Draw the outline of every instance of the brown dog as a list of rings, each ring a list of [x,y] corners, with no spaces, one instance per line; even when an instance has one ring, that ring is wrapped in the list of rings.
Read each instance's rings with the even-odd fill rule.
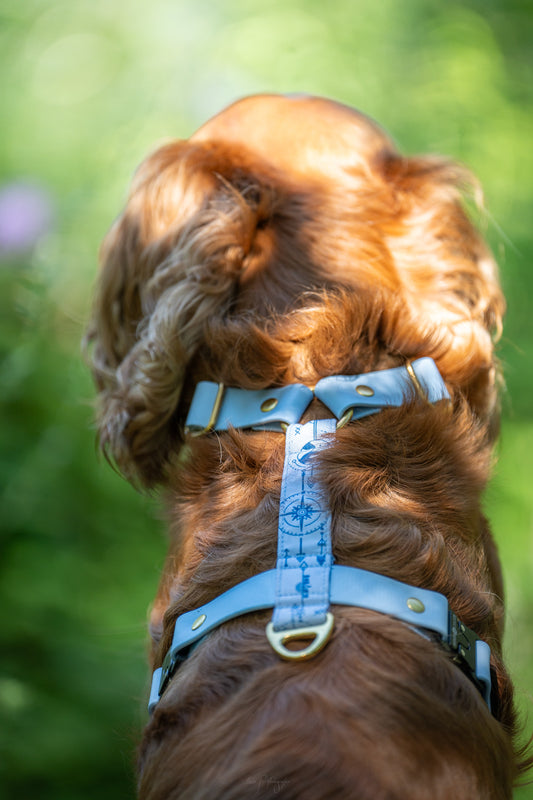
[[[140,752],[140,796],[151,800],[175,798],[331,798],[428,800],[510,798],[512,785],[527,763],[516,745],[512,686],[501,659],[502,581],[496,551],[480,505],[498,425],[498,375],[491,337],[499,332],[504,304],[493,259],[463,210],[462,194],[477,187],[466,171],[444,159],[401,157],[385,133],[365,116],[336,102],[310,97],[255,96],[238,102],[207,123],[189,140],[170,143],[148,158],[136,174],[127,207],[103,243],[103,264],[91,332],[94,374],[100,393],[100,436],[102,447],[133,482],[166,489],[171,519],[171,547],[151,618],[154,668],[160,666],[169,648],[176,620],[247,578],[274,567],[285,437],[280,432],[235,429],[193,437],[184,432],[186,415],[199,380],[254,390],[300,383],[311,387],[327,375],[354,375],[398,367],[420,357],[434,358],[452,400],[431,405],[409,395],[401,405],[346,425],[315,459],[331,510],[333,553],[337,564],[354,566],[444,595],[458,618],[491,647],[492,714],[477,687],[440,644],[390,615],[355,607],[333,606],[335,628],[323,652],[303,663],[282,661],[264,636],[270,612],[247,613],[212,630],[170,677],[145,733]],[[315,397],[303,420],[331,418],[331,412]]]

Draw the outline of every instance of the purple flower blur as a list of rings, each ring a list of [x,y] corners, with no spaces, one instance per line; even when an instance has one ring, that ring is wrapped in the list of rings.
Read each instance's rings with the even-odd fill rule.
[[[5,258],[11,256],[23,255],[31,251],[41,238],[50,231],[53,223],[54,213],[53,203],[49,192],[41,186],[23,181],[17,181],[0,187],[0,258]]]

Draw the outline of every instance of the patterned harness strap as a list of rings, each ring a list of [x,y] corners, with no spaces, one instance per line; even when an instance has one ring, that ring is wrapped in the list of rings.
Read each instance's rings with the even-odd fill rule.
[[[269,641],[279,655],[287,659],[310,658],[326,644],[332,629],[333,617],[328,612],[330,601],[330,574],[333,561],[331,538],[331,516],[328,500],[316,476],[315,454],[331,444],[336,430],[336,419],[312,420],[305,424],[289,425],[286,432],[285,460],[282,478],[278,532],[276,599],[272,621],[267,630]],[[294,638],[310,638],[314,639],[308,647],[298,650],[290,650],[285,646]]]

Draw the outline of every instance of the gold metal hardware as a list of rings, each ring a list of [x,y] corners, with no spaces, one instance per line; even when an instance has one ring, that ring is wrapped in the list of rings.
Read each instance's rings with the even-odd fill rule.
[[[278,398],[269,398],[264,401],[260,406],[260,410],[265,413],[273,410],[277,406],[278,402]]]
[[[209,432],[213,429],[216,423],[222,402],[225,388],[223,383],[218,383],[217,393],[214,402],[210,417],[206,426],[202,430],[196,431],[191,431],[190,429],[186,428],[185,432],[194,437],[197,437]]]
[[[420,399],[421,399],[427,403],[429,403],[426,392],[424,390],[415,372],[411,362],[407,361],[406,365],[406,369],[418,395]]]
[[[342,428],[352,419],[353,413],[353,408],[348,408],[337,422],[336,426],[337,430]],[[286,432],[288,427],[288,423],[284,422],[280,422],[280,425],[283,431]]]
[[[365,385],[360,385],[356,387],[356,392],[361,396],[367,397],[371,397],[375,394],[374,390],[370,387]]]
[[[334,624],[334,617],[331,612],[327,612],[326,619],[323,623],[313,626],[285,631],[275,631],[272,622],[269,622],[266,628],[266,634],[270,644],[276,653],[283,659],[289,661],[302,661],[310,659],[320,652],[328,642],[332,632]],[[288,643],[307,639],[311,637],[314,637],[312,642],[306,647],[299,650],[291,650],[286,647]]]
[[[342,428],[352,419],[353,413],[353,408],[348,408],[344,413],[340,419],[337,422],[336,426],[337,430]]]
[[[425,610],[425,606],[423,602],[418,598],[413,597],[408,599],[406,604],[410,610],[416,613],[423,613]]]
[[[205,614],[201,614],[193,623],[191,627],[191,630],[195,631],[202,626],[205,621],[206,621],[207,617]]]

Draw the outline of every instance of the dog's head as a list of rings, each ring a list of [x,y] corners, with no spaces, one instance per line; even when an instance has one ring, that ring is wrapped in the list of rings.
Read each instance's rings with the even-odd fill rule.
[[[181,445],[181,429],[192,382],[204,377],[250,388],[277,385],[293,380],[312,383],[325,374],[389,366],[420,355],[433,356],[451,389],[464,394],[477,415],[492,428],[496,402],[492,336],[499,331],[503,307],[494,261],[463,210],[464,192],[476,193],[476,184],[465,170],[441,158],[403,158],[385,133],[369,118],[341,104],[317,98],[269,96],[245,98],[211,120],[187,141],[176,141],[161,148],[143,163],[134,179],[127,205],[105,240],[97,299],[89,337],[94,342],[92,364],[101,399],[99,422],[101,444],[125,474],[149,486],[164,480],[166,467]]]

